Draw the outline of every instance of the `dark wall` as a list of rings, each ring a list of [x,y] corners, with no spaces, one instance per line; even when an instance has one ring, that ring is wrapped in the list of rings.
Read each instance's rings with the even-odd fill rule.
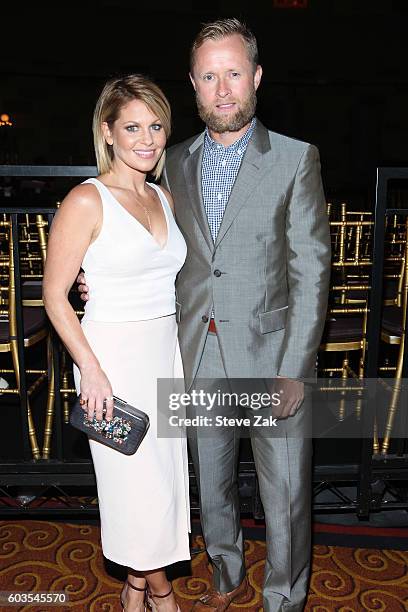
[[[119,72],[139,71],[150,75],[163,87],[173,106],[174,130],[170,143],[177,141],[203,129],[196,113],[192,89],[188,81],[188,49],[201,23],[218,17],[235,15],[245,20],[257,35],[264,74],[258,97],[258,115],[269,128],[316,144],[320,149],[326,194],[330,198],[349,198],[370,207],[376,167],[380,165],[408,165],[408,98],[407,47],[408,3],[402,1],[310,0],[308,9],[298,10],[273,9],[273,0],[258,1],[154,2],[149,10],[144,1],[101,1],[78,3],[39,3],[28,7],[16,1],[6,9],[6,19],[2,18],[0,77],[0,112],[9,112],[14,122],[13,128],[0,128],[0,162],[67,164],[94,163],[91,133],[91,119],[95,101],[106,78]]]

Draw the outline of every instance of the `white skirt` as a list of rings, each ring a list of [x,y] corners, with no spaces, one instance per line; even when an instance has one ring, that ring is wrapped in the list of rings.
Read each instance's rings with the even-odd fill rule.
[[[115,395],[148,413],[151,421],[148,433],[134,455],[126,456],[95,441],[89,440],[96,477],[101,525],[101,537],[103,553],[110,560],[136,570],[145,571],[160,568],[182,560],[190,559],[189,538],[190,524],[187,438],[157,438],[157,378],[183,378],[182,364],[177,337],[177,326],[174,315],[154,319],[132,322],[110,322],[82,321],[82,328],[85,335],[109,380]],[[75,383],[78,395],[80,391],[80,376],[78,368],[74,366]]]

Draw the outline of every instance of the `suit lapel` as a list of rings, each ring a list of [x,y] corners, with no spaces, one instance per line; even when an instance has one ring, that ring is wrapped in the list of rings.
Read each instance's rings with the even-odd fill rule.
[[[206,213],[204,207],[202,195],[201,176],[201,168],[202,164],[204,135],[202,133],[190,147],[186,158],[183,165],[186,182],[189,195],[189,200],[194,214],[201,231],[212,254],[214,249],[214,245],[210,230]]]
[[[253,135],[250,139],[235,182],[230,195],[217,236],[215,244],[215,249],[224,237],[232,223],[242,207],[246,202],[251,194],[257,186],[263,162],[263,157],[270,149],[269,135],[267,129],[257,120]]]

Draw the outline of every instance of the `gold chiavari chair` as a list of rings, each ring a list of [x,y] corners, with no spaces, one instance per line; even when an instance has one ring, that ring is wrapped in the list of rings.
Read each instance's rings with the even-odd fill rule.
[[[395,366],[380,367],[380,372],[390,372],[394,374],[392,382],[391,397],[388,408],[384,434],[381,447],[377,437],[375,447],[375,452],[386,456],[389,450],[393,427],[398,408],[401,389],[406,325],[407,321],[408,291],[408,220],[406,217],[403,223],[399,223],[399,228],[396,234],[398,239],[393,242],[398,245],[399,255],[393,254],[392,261],[397,269],[388,276],[397,281],[394,288],[394,296],[385,298],[382,316],[381,339],[387,346],[397,347]]]
[[[344,399],[346,395],[344,390],[346,379],[362,380],[364,376],[367,346],[368,297],[370,287],[366,285],[354,285],[350,287],[345,285],[333,285],[330,289],[330,302],[319,352],[319,361],[322,360],[323,364],[318,367],[319,374],[331,378],[341,378],[342,386],[331,387],[333,391],[340,391],[340,399],[338,415],[339,421],[343,420],[345,413],[345,406]],[[341,355],[334,363],[327,363],[329,356]],[[360,415],[362,402],[358,400],[356,407],[356,415]],[[325,355],[324,361],[321,356]]]
[[[379,374],[388,378],[395,376],[397,368],[396,363],[399,359],[393,359],[393,350],[399,342],[399,338],[395,339],[392,335],[391,329],[399,319],[399,309],[402,303],[405,261],[406,235],[405,219],[398,214],[386,215],[385,223],[383,286],[383,297],[382,302],[386,328],[382,330],[381,338],[385,345],[389,346],[390,350],[385,351],[385,355],[382,355],[384,364],[379,366]],[[393,394],[391,403],[390,414],[395,414],[399,393],[398,389],[394,384],[390,385],[383,379],[381,384]],[[380,445],[376,417],[375,422],[373,451],[375,455],[380,454]],[[388,443],[386,435],[385,445],[388,449]],[[383,453],[387,454],[384,446]],[[399,333],[397,323],[397,334]]]
[[[373,215],[367,211],[349,211],[345,202],[338,205],[329,203],[327,207],[330,228],[332,248],[331,276],[327,316],[318,355],[318,376],[341,379],[341,384],[331,387],[333,391],[340,392],[340,397],[338,418],[342,420],[344,416],[345,405],[344,401],[345,393],[340,389],[345,388],[345,382],[349,377],[360,381],[364,376],[367,347],[366,339],[372,255]],[[360,414],[361,402],[359,399],[355,410]]]
[[[39,214],[34,215],[25,213],[23,221],[19,223],[20,270],[20,274],[22,281],[22,291],[23,303],[28,306],[43,306],[42,299],[42,280],[47,248],[47,231],[48,223],[44,219],[43,215]]]
[[[342,202],[338,207],[329,202],[328,209],[332,248],[331,275],[328,312],[320,349],[323,358],[325,352],[342,353],[340,365],[321,368],[321,372],[331,375],[338,374],[343,378],[353,375],[350,365],[349,351],[360,351],[356,376],[361,378],[364,374],[364,369],[368,307],[368,294],[370,287],[370,268],[372,264],[372,243],[373,221],[372,214],[367,211],[348,211],[346,203]]]
[[[42,297],[42,287],[43,269],[46,257],[48,236],[48,223],[42,215],[27,215],[20,224],[19,232],[22,268],[21,276],[22,280],[22,286],[23,306],[43,306]],[[72,363],[63,345],[59,342],[60,370],[60,389],[64,423],[69,424],[70,396],[77,393],[73,386]],[[50,453],[50,447],[54,405],[54,397],[50,390],[47,407],[43,450],[42,454],[43,458],[48,458]],[[70,294],[70,300],[79,318],[83,315],[83,304],[79,298],[75,284]],[[49,355],[51,361],[52,355],[52,347],[51,340],[49,336]],[[53,368],[49,375],[54,376]],[[60,205],[58,201],[56,208]]]
[[[344,201],[340,206],[336,206],[331,203],[327,204],[332,245],[332,266],[336,269],[343,271],[349,271],[354,268],[361,269],[372,265],[372,237],[374,221],[371,211],[355,211],[347,209],[347,205]]]
[[[27,261],[31,267],[22,274],[23,281],[22,286],[23,304],[27,306],[43,306],[42,297],[42,279],[47,250],[48,234],[48,223],[41,214],[33,217],[27,215],[21,226],[21,235],[30,248],[25,254],[22,261]],[[64,346],[59,342],[60,372],[60,391],[62,402],[64,424],[69,422],[70,396],[77,393],[73,385],[72,364]],[[50,453],[50,447],[54,405],[54,399],[50,391],[49,400],[47,406],[45,429],[44,433],[43,458],[48,458]],[[70,300],[79,318],[83,315],[83,304],[79,298],[75,284],[70,294]],[[51,337],[49,337],[49,355],[52,359],[52,350]],[[60,207],[60,202],[56,201],[56,209]],[[54,378],[54,369],[50,373]],[[40,262],[39,268],[34,267]]]
[[[26,253],[19,260],[28,263],[27,269],[21,274],[22,280],[22,299],[23,306],[39,306],[43,308],[42,293],[42,287],[43,273],[47,254],[48,232],[48,223],[42,214],[36,214],[35,217],[30,215],[25,215],[25,223],[21,223],[23,240],[19,244],[26,242],[29,246]],[[53,346],[50,332],[47,337],[47,360],[49,372],[49,381],[45,421],[42,454],[43,459],[49,458],[51,450],[52,427],[53,425],[55,405],[54,384],[55,373],[53,363]]]
[[[404,274],[403,276],[406,242],[406,233],[405,220],[401,220],[401,215],[386,216],[384,255],[383,286],[383,306],[401,306],[402,289]]]
[[[38,306],[43,308],[42,289],[43,273],[46,259],[48,236],[48,223],[42,214],[25,214],[23,220],[19,224],[19,233],[21,276],[22,282],[21,286],[23,306]],[[49,458],[51,450],[51,440],[55,406],[54,385],[53,348],[51,333],[47,338],[47,351],[50,376],[46,412],[42,453],[42,458]],[[65,392],[61,389],[65,414],[68,410]],[[61,373],[62,385],[64,387],[65,376]]]
[[[345,203],[341,203],[339,211],[332,203],[328,209],[332,240],[332,273],[328,314],[319,355],[319,361],[323,361],[322,354],[341,352],[341,362],[335,366],[321,367],[320,372],[333,376],[339,376],[343,381],[349,377],[363,378],[366,353],[368,349],[366,335],[367,326],[373,227],[374,223],[371,212],[360,212],[348,211]],[[386,455],[388,451],[400,393],[403,362],[404,336],[406,326],[408,257],[407,244],[407,219],[397,215],[387,216],[384,252],[383,290],[383,312],[381,338],[384,343],[394,347],[399,346],[394,366],[387,363],[379,368],[380,372],[393,376],[392,386],[389,386],[391,397],[388,408],[385,431],[381,447],[381,454]],[[376,420],[373,441],[373,452],[378,455],[380,451]],[[352,365],[351,355],[359,355]],[[340,402],[339,413],[341,418],[343,408]]]
[[[22,285],[23,305],[39,306],[43,307],[42,294],[42,285],[43,273],[47,254],[48,232],[48,223],[41,214],[37,214],[35,218],[35,227],[38,238],[38,250],[41,262],[40,280],[25,280]],[[51,449],[52,427],[54,418],[55,402],[54,384],[55,380],[52,337],[50,331],[47,337],[47,359],[49,375],[47,401],[42,456],[43,459],[48,459],[50,455]],[[38,294],[40,289],[41,295]]]
[[[3,390],[3,394],[21,394],[21,377],[25,376],[31,379],[27,392],[27,410],[29,437],[33,458],[40,459],[41,455],[31,407],[31,398],[41,385],[48,381],[47,410],[45,433],[50,429],[50,416],[53,412],[54,398],[53,364],[50,353],[49,330],[44,307],[22,304],[24,347],[28,349],[43,340],[47,342],[48,350],[47,369],[32,368],[21,371],[18,351],[17,328],[16,281],[14,263],[14,248],[11,220],[2,220],[0,224],[4,241],[8,246],[8,256],[6,261],[4,248],[1,255],[1,310],[0,333],[0,352],[11,354],[13,368],[1,368],[0,373],[15,378],[15,386],[10,385],[7,389]],[[44,435],[43,457],[47,443]]]
[[[330,287],[330,302],[321,344],[320,350],[328,352],[339,352],[343,353],[340,367],[323,368],[325,372],[330,373],[339,372],[344,379],[354,375],[349,364],[349,351],[360,351],[360,356],[358,362],[358,377],[363,377],[364,373],[365,355],[367,346],[366,339],[368,308],[368,299],[369,285],[354,285],[350,286],[344,285],[334,285]]]
[[[43,307],[42,296],[42,280],[47,251],[48,233],[48,223],[41,214],[33,215],[26,214],[24,220],[20,223],[19,234],[22,269],[21,275],[22,281],[23,306],[38,306]],[[62,402],[64,423],[69,423],[69,399],[71,395],[76,393],[72,383],[72,366],[63,345],[59,342],[60,364],[60,390]],[[50,366],[50,385],[47,402],[42,458],[49,458],[51,450],[51,441],[55,399],[54,394],[54,368]],[[53,355],[53,347],[50,334],[47,339],[48,363],[52,365]],[[76,312],[80,317],[83,313],[83,309]],[[60,203],[57,202],[57,209]]]
[[[29,276],[41,277],[42,273],[42,259],[39,252],[39,242],[37,226],[32,214],[27,213],[19,216],[23,219],[19,221],[19,238],[21,274],[25,277]]]

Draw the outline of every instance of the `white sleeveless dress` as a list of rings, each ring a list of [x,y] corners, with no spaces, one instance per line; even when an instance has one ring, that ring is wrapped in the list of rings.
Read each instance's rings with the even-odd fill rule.
[[[167,222],[167,241],[162,249],[149,231],[121,206],[107,187],[97,179],[87,179],[98,189],[103,205],[103,222],[99,236],[88,248],[82,264],[89,289],[89,297],[81,323],[85,335],[109,380],[115,395],[142,409],[150,415],[151,427],[135,455],[126,456],[95,441],[89,441],[96,476],[101,526],[102,553],[110,560],[136,570],[153,570],[183,560],[190,559],[189,540],[190,523],[188,465],[186,438],[157,438],[156,378],[184,378],[178,342],[175,309],[175,276],[185,261],[186,247],[184,239],[176,224],[170,207],[161,189],[154,184],[148,183],[158,193]],[[80,372],[74,365],[75,390],[80,393]]]

